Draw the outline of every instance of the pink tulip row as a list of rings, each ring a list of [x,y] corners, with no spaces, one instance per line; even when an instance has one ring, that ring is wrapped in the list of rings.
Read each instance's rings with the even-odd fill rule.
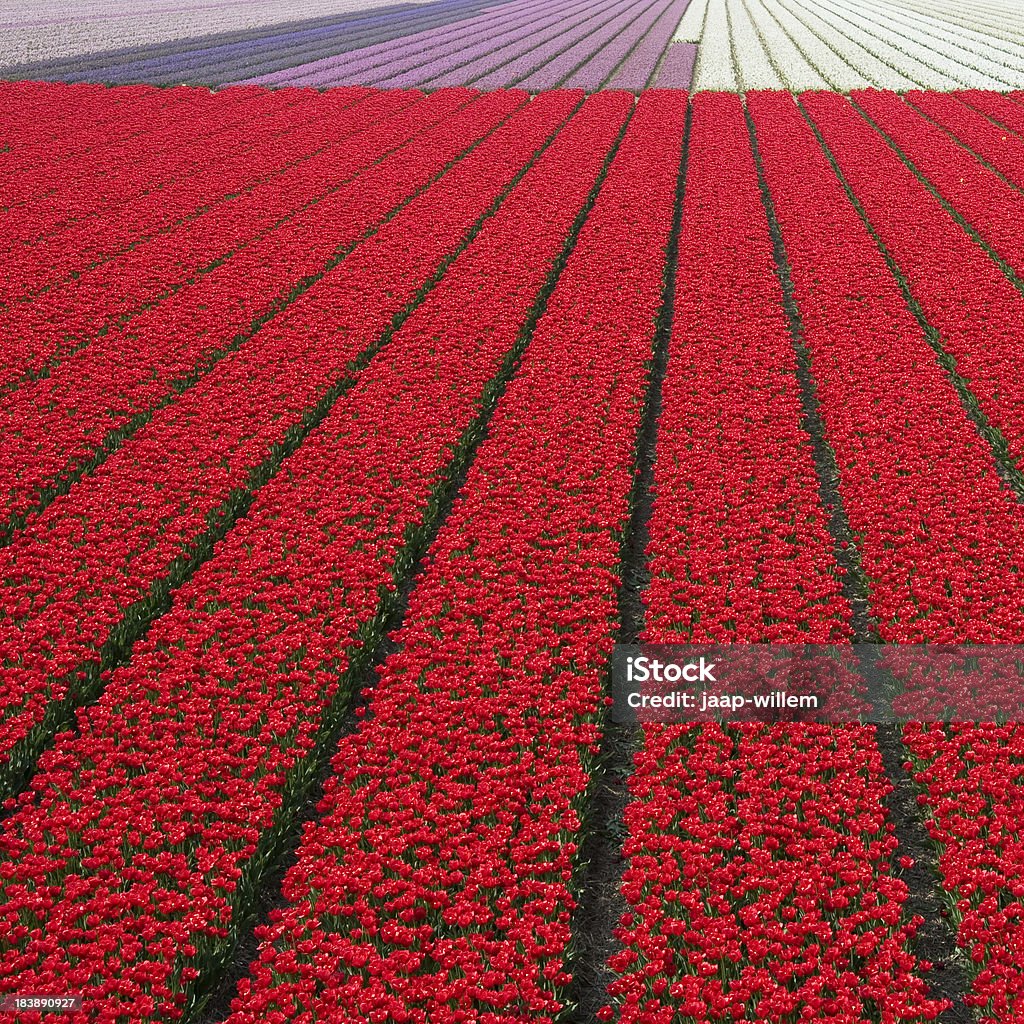
[[[0,943],[0,989],[85,990],[87,1012],[98,1020],[175,1019],[224,960],[259,875],[273,864],[274,845],[295,814],[314,752],[347,704],[361,647],[377,639],[387,595],[409,571],[408,542],[436,512],[436,492],[450,472],[451,453],[474,442],[475,424],[498,377],[511,371],[510,354],[523,344],[530,311],[630,110],[622,95],[592,99],[572,118],[350,392],[339,401],[200,571],[180,592],[127,666],[114,673],[99,703],[79,714],[79,736],[66,736],[40,760],[39,772],[5,824],[0,856],[6,948]],[[583,95],[565,92],[539,98],[512,122],[528,154],[569,117]],[[488,154],[505,169],[515,160],[508,147]],[[88,936],[79,922],[94,920]]]
[[[28,524],[0,554],[4,614],[0,624],[5,715],[0,727],[0,759],[20,758],[19,745],[34,730],[50,728],[41,721],[77,694],[158,609],[168,589],[187,573],[244,505],[251,488],[258,486],[330,398],[344,388],[396,318],[406,310],[555,127],[544,106],[501,124],[526,103],[526,93],[484,95],[451,116],[426,147],[387,170],[356,216],[368,215],[371,225],[413,194],[417,197],[298,299],[273,324],[217,364],[199,383],[159,410],[97,470]],[[307,243],[301,235],[293,241],[297,261]],[[432,188],[426,187],[453,162]]]
[[[102,315],[116,324],[65,358],[42,379],[26,382],[0,404],[0,427],[20,442],[0,458],[0,519],[22,517],[44,490],[120,439],[133,420],[167,399],[182,382],[199,377],[210,364],[288,303],[295,290],[321,274],[386,218],[395,204],[420,187],[430,149],[445,132],[444,122],[471,100],[470,92],[449,90],[417,103],[409,93],[360,103],[339,144],[196,221],[187,231],[164,237],[166,260],[146,261],[156,280],[167,280],[166,265],[182,262],[179,253],[191,260],[222,259],[210,272],[122,324],[109,308],[89,322],[86,310],[77,308],[90,329]],[[51,324],[55,346],[74,343],[67,318]],[[406,194],[387,183],[409,181]],[[94,306],[103,308],[103,292],[94,298]],[[134,281],[141,293],[146,278]]]
[[[566,1008],[575,871],[588,778],[603,716],[602,685],[615,632],[619,548],[629,511],[628,497],[674,201],[686,107],[681,94],[650,93],[641,98],[574,251],[488,429],[457,501],[434,544],[359,730],[341,741],[316,824],[308,828],[283,888],[288,905],[273,913],[250,978],[241,985],[230,1024],[315,1020],[549,1022]],[[608,107],[628,110],[622,94],[604,93]]]

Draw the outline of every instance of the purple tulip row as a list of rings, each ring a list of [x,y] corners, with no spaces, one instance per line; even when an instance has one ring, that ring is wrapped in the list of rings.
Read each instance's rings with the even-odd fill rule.
[[[626,58],[632,55],[639,42],[646,39],[654,27],[668,14],[673,21],[671,33],[678,24],[689,0],[659,0],[633,20],[626,28],[619,32],[589,60],[570,75],[563,83],[566,88],[578,87],[590,91],[598,89],[613,76]],[[664,48],[664,42],[647,66],[647,74],[639,87],[643,88]]]
[[[549,5],[544,17],[525,27],[511,28],[491,36],[476,46],[457,53],[450,50],[439,56],[428,66],[393,77],[379,84],[388,87],[401,87],[403,81],[433,89],[446,86],[460,86],[494,72],[521,56],[533,55],[535,64],[542,63],[547,47],[578,27],[588,23],[602,11],[613,6],[615,0],[575,0],[571,3]]]
[[[655,78],[654,87],[661,88],[667,88],[688,89],[691,85],[697,49],[696,44],[685,42],[676,42],[669,46],[667,51]]]
[[[314,86],[367,85],[385,88],[421,88],[430,90],[455,86],[470,86],[484,90],[517,87],[533,92],[562,87],[595,91],[605,86],[640,92],[650,81],[690,0],[510,0],[498,9],[484,11],[455,24],[430,28],[399,40],[387,41],[270,73],[242,79],[245,84]],[[674,77],[690,79],[679,70]],[[674,67],[680,60],[664,61]]]
[[[442,61],[447,69],[451,66],[452,55],[471,54],[490,50],[495,42],[495,12],[491,12],[462,21],[456,26],[447,26],[410,36],[399,44],[383,44],[317,62],[315,66],[297,67],[272,79],[254,79],[253,84],[289,84],[319,87],[353,84],[389,86],[391,79],[410,76],[417,85],[431,76],[427,69]],[[558,21],[567,6],[587,8],[593,0],[555,0],[513,0],[502,8],[500,24],[520,36],[535,30],[538,23]]]
[[[523,81],[548,63],[568,47],[574,45],[579,39],[588,37],[598,27],[637,0],[612,0],[612,2],[592,5],[587,19],[564,30],[542,46],[521,53],[495,69],[473,81],[473,87],[484,89],[506,88],[517,82]]]
[[[484,8],[490,9],[493,24],[494,9],[509,0],[439,0],[414,6],[398,0],[372,10],[356,10],[344,14],[273,25],[63,57],[5,69],[4,77],[75,82],[104,82],[110,84],[145,82],[158,85],[190,84],[223,85],[308,64],[319,59],[377,46],[397,46],[406,38],[432,29],[443,33],[461,25]]]
[[[651,0],[624,0],[613,9],[614,16],[597,25],[587,26],[591,30],[582,34],[574,41],[562,38],[552,50],[552,59],[530,75],[520,81],[520,86],[532,92],[555,88],[583,63],[609,43],[654,4]]]
[[[293,64],[276,72],[244,78],[237,84],[325,86],[346,84],[350,81],[369,84],[371,80],[386,76],[384,69],[392,62],[407,61],[413,66],[428,59],[431,53],[441,47],[457,49],[473,43],[489,30],[494,31],[495,11],[490,9],[486,14],[475,13],[452,24],[441,24],[392,40],[383,40],[377,43],[340,53],[327,55],[314,61]],[[501,6],[502,21],[535,18],[547,7],[545,0],[511,0]]]
[[[666,50],[691,0],[672,0],[650,30],[628,56],[608,83],[609,88],[619,88],[638,93],[647,86],[659,61]],[[688,88],[691,81],[687,80],[680,88]],[[672,53],[673,45],[668,52]]]

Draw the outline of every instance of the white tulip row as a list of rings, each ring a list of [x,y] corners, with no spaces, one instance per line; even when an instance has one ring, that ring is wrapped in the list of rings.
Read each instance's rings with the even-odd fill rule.
[[[845,91],[872,86],[897,90],[982,88],[1005,91],[1024,88],[1024,7],[1015,0],[693,0],[674,38],[699,44],[692,90],[742,90],[783,88],[796,92],[808,89],[835,89]]]

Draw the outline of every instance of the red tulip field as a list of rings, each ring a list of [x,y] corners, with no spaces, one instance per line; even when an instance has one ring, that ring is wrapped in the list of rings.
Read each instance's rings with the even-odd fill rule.
[[[575,90],[224,87],[0,82],[0,430],[0,1021],[448,1024],[1009,1023],[1024,1021],[1024,723],[944,722],[613,722],[609,678],[616,644],[1024,645],[1024,93],[998,92]]]

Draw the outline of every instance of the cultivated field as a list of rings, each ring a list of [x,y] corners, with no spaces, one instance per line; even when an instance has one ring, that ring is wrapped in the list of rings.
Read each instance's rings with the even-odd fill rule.
[[[638,92],[647,87],[705,90],[886,88],[895,90],[976,88],[1001,91],[1024,88],[1024,12],[1008,0],[972,5],[901,0],[442,0],[380,5],[367,0],[322,0],[302,7],[300,20],[294,5],[240,3],[133,6],[94,0],[85,17],[56,6],[0,8],[0,29],[6,33],[0,64],[2,76],[74,82],[295,86],[371,85],[377,87],[434,89],[456,86],[490,89],[613,88]]]
[[[1014,225],[1024,183],[1024,105],[994,94],[751,94],[746,98],[653,91],[635,107],[627,94],[465,92],[111,90],[55,85],[8,85],[6,217],[10,232],[4,299],[4,473],[2,783],[9,811],[3,825],[0,989],[80,990],[95,1020],[194,1019],[217,997],[319,780],[324,790],[229,1019],[266,1021],[295,1004],[351,1019],[440,1020],[458,1000],[503,1019],[553,1020],[569,1002],[573,914],[587,878],[579,847],[605,714],[602,681],[611,645],[629,626],[618,605],[638,523],[649,533],[644,637],[685,641],[1014,640],[1021,634],[1019,456],[1024,398],[1014,363],[1020,335],[1024,257]],[[689,1019],[712,1007],[752,1013],[751,983],[773,1020],[819,1004],[838,956],[857,968],[830,1003],[849,1020],[899,1005],[902,1020],[930,1019],[941,997],[926,995],[897,838],[890,831],[879,739],[872,727],[647,727],[625,817],[625,902],[610,992],[626,1020],[649,1020],[668,985]],[[887,740],[920,783],[941,876],[972,964],[969,1000],[994,1006],[1024,983],[1009,951],[1017,938],[1016,791],[985,782],[1017,769],[1013,730],[909,728]],[[951,810],[962,800],[985,809],[990,858],[971,855],[979,831]],[[746,856],[722,874],[722,826]],[[857,558],[837,541],[832,486]],[[832,457],[834,479],[818,479],[812,444]],[[667,891],[700,878],[699,906]],[[851,605],[849,580],[863,580],[867,607]],[[798,955],[778,970],[776,942]],[[179,146],[182,122],[203,146]],[[803,852],[825,841],[830,860]]]
[[[0,1022],[491,1024],[804,1024],[1015,1024],[1024,1019],[1024,731],[1019,723],[1024,641],[1024,91],[1024,15],[1002,3],[908,0],[449,0],[373,7],[350,0],[293,6],[187,3],[139,9],[94,2],[78,29],[55,3],[8,11],[0,104],[0,700]],[[625,724],[611,713],[614,646],[641,644],[834,644],[874,678],[909,644],[1006,647],[1017,667],[980,694],[939,679],[912,723],[741,721]]]

